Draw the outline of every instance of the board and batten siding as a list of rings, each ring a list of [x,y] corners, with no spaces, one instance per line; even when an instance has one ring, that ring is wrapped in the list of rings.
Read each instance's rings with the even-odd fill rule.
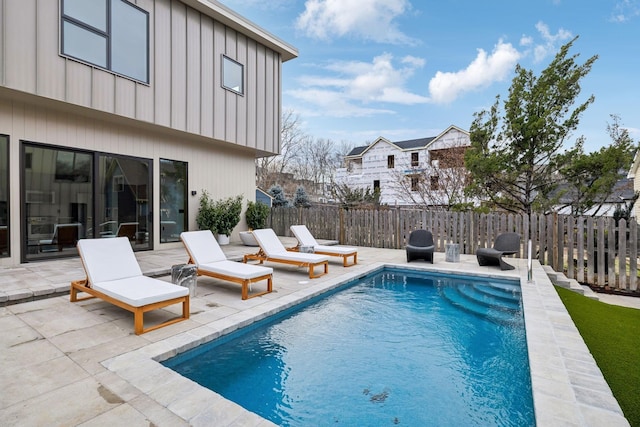
[[[235,147],[229,144],[211,145],[206,139],[199,137],[184,138],[184,132],[162,132],[125,125],[114,126],[113,122],[99,120],[53,108],[12,100],[0,99],[0,128],[2,132],[10,135],[10,173],[12,177],[20,177],[19,141],[49,144],[55,146],[77,148],[108,153],[152,159],[154,191],[153,212],[160,212],[160,193],[159,158],[188,162],[189,191],[198,191],[196,196],[188,195],[189,211],[189,229],[197,229],[195,218],[198,208],[199,198],[205,188],[215,199],[241,195],[247,200],[255,198],[255,165],[254,150]],[[20,206],[20,191],[10,191],[10,205],[16,207]],[[11,209],[10,224],[21,224],[20,209]],[[11,240],[20,241],[20,226],[11,227]],[[51,191],[61,194],[55,182],[50,181]],[[159,230],[155,230],[155,238],[159,240]],[[237,230],[244,230],[244,220]],[[16,250],[13,256],[17,260],[18,254]],[[154,220],[154,226],[158,226],[158,222]]]
[[[149,13],[150,44],[149,85],[59,55],[59,2],[55,0],[0,0],[0,85],[15,90],[115,115],[251,148],[262,154],[279,153],[279,126],[281,106],[281,54],[178,0],[136,0],[132,2]],[[245,77],[245,95],[239,95],[221,87],[222,54],[244,65]]]

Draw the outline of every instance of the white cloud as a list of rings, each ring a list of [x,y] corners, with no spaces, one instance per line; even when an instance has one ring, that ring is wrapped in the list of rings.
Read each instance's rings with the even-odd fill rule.
[[[560,28],[556,34],[551,34],[548,25],[547,25],[541,21],[536,24],[536,28],[543,39],[543,43],[535,45],[533,49],[534,61],[539,62],[541,61],[549,55],[555,53],[559,45],[573,37],[571,32],[564,29]]]
[[[319,107],[317,113],[342,117],[353,116],[363,116],[391,112],[391,110],[380,108],[370,108],[365,105],[376,103],[382,103],[406,105],[413,105],[429,102],[427,97],[406,90],[407,81],[416,71],[424,65],[424,59],[408,56],[399,59],[401,66],[396,68],[392,54],[386,53],[373,58],[372,62],[356,61],[335,61],[323,68],[330,75],[309,75],[303,76],[298,79],[301,88],[286,92],[294,98]]]
[[[296,21],[296,28],[310,37],[323,40],[328,40],[349,35],[365,40],[384,43],[403,44],[416,44],[417,41],[407,36],[398,29],[395,19],[410,10],[411,6],[408,0],[307,0],[305,4],[305,11],[299,15]]]
[[[317,89],[297,89],[286,91],[286,94],[304,102],[303,106],[294,109],[308,117],[317,116],[327,116],[344,118],[347,117],[365,117],[377,114],[393,114],[393,110],[374,108],[368,108],[357,105],[337,91]]]
[[[614,7],[610,20],[614,22],[623,23],[628,21],[640,15],[640,1],[636,0],[622,0],[618,1]]]
[[[501,40],[495,47],[490,56],[485,51],[479,48],[477,57],[463,70],[456,72],[444,72],[438,71],[429,83],[429,91],[431,101],[438,104],[450,103],[464,93],[488,86],[494,82],[504,80],[514,68],[521,55],[512,45]]]

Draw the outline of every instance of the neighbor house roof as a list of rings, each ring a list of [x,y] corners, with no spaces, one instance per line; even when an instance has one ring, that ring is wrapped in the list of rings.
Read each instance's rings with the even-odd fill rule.
[[[441,133],[437,136],[392,142],[383,137],[377,138],[374,142],[369,145],[356,147],[351,150],[345,157],[354,157],[361,156],[367,150],[380,142],[384,142],[395,146],[402,150],[422,149],[427,147],[430,144],[452,129],[455,129],[465,133],[467,132],[454,125],[450,125]]]
[[[611,193],[607,196],[605,200],[599,200],[596,202],[609,203],[619,203],[633,199],[635,194],[633,186],[633,180],[628,178],[621,178],[615,183]],[[558,186],[552,195],[561,194],[559,201],[561,203],[567,204],[572,202],[574,190],[567,183],[563,182],[558,185]]]
[[[425,147],[435,139],[435,137],[426,137],[428,138],[423,138],[408,140],[403,141],[393,142],[393,144],[404,150],[408,149],[423,148]]]

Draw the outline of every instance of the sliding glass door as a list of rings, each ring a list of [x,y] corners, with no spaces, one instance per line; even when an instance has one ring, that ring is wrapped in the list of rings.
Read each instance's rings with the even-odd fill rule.
[[[127,237],[135,249],[150,249],[152,240],[151,206],[150,195],[152,188],[151,160],[130,157],[99,154],[98,160],[97,217],[98,234],[94,237]]]
[[[90,152],[27,142],[22,143],[22,159],[23,169],[22,184],[23,232],[22,257],[25,261],[77,255],[76,244],[79,238],[110,238],[123,236],[128,238],[134,250],[152,249],[152,161],[147,159]],[[0,231],[7,221],[3,219],[3,193],[0,187]],[[0,240],[0,257],[2,254],[2,240]],[[0,156],[0,173],[2,173],[2,160]],[[0,153],[3,147],[0,138]]]
[[[160,159],[160,242],[176,242],[180,240],[179,234],[187,229],[187,163],[183,162],[164,159]]]
[[[9,210],[8,204],[9,196],[9,170],[8,166],[9,146],[8,144],[9,140],[6,135],[0,135],[0,257],[6,257],[10,255],[9,234],[9,218],[8,214]]]
[[[23,172],[23,246],[24,258],[28,260],[75,255],[77,240],[91,234],[93,213],[93,154],[86,152],[24,143],[22,156]]]

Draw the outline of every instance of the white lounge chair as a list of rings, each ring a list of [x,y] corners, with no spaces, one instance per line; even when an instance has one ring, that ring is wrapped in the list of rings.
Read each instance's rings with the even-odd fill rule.
[[[273,269],[268,267],[245,264],[228,260],[218,244],[210,229],[198,231],[182,232],[180,237],[190,257],[189,262],[196,265],[198,275],[203,275],[237,283],[242,286],[242,299],[244,300],[266,294],[272,292],[272,277]],[[249,296],[249,288],[252,283],[267,280],[267,291],[256,293]]]
[[[298,249],[304,246],[309,247],[313,247],[314,253],[340,257],[343,257],[343,266],[348,267],[357,264],[357,249],[353,247],[321,245],[317,242],[311,233],[305,225],[291,225],[290,229],[298,241],[299,242]],[[353,257],[353,262],[349,264],[348,259],[349,257]]]
[[[86,279],[71,282],[70,295],[71,303],[95,297],[102,299],[119,307],[134,313],[134,330],[137,335],[184,320],[189,319],[189,289],[160,280],[148,277],[143,275],[127,237],[123,237],[108,239],[79,239],[77,246],[83,266],[87,275]],[[172,305],[182,303],[182,316],[145,329],[143,317],[146,312]],[[78,292],[86,292],[89,296],[78,298]]]
[[[260,251],[255,254],[248,254],[243,257],[245,263],[249,260],[259,260],[261,263],[265,261],[275,262],[289,264],[309,268],[309,278],[316,278],[328,273],[328,257],[323,255],[302,253],[287,251],[272,229],[262,229],[258,230],[253,230],[253,234],[260,247]],[[319,274],[314,274],[314,269],[319,266],[324,266],[324,272]]]

